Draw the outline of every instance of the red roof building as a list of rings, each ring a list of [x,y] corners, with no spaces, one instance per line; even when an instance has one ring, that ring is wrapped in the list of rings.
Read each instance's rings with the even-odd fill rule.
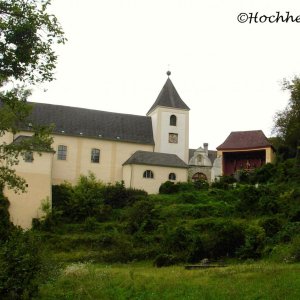
[[[218,156],[222,156],[222,175],[231,175],[235,174],[238,170],[252,170],[261,166],[267,163],[273,163],[275,156],[274,148],[261,130],[256,130],[254,131],[243,131],[231,132],[227,138],[221,145],[217,147],[218,152]]]

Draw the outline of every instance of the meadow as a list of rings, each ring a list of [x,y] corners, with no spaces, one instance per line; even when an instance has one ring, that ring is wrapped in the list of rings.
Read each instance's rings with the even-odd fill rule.
[[[195,270],[185,270],[182,265],[159,268],[155,268],[149,263],[139,263],[104,265],[106,264],[80,263],[73,263],[60,270],[59,274],[55,279],[40,287],[40,293],[37,299],[45,300],[50,299],[64,300],[97,299],[106,300],[145,299],[158,300],[167,299],[222,299],[226,300],[257,299],[300,300],[300,264],[277,264],[266,262],[252,262],[229,265],[225,267]]]

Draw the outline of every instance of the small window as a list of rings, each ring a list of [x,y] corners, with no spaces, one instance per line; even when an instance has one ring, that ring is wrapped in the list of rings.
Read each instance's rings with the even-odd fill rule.
[[[174,173],[170,173],[169,176],[169,180],[176,180],[176,174]]]
[[[67,156],[67,146],[63,145],[59,145],[58,147],[57,158],[59,160],[66,160]]]
[[[29,152],[25,152],[24,157],[24,161],[27,162],[33,162],[34,158],[33,157],[33,152],[27,151]]]
[[[95,148],[94,147],[91,151],[91,162],[94,163],[99,163],[100,161],[100,150]]]
[[[170,125],[172,126],[176,126],[177,124],[177,117],[175,115],[171,115],[170,118]]]
[[[144,178],[154,178],[154,175],[152,171],[150,170],[146,170],[145,172],[144,170],[143,177]]]
[[[176,133],[169,133],[169,143],[178,143],[178,134]]]

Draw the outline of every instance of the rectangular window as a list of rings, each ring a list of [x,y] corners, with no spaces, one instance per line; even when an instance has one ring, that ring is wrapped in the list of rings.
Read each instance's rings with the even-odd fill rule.
[[[91,162],[94,163],[99,163],[100,161],[100,150],[95,148],[94,147],[91,151]]]
[[[33,162],[34,158],[33,157],[33,152],[28,152],[30,151],[26,152],[25,151],[24,157],[23,157],[25,162]]]
[[[63,145],[59,145],[58,147],[57,158],[59,160],[66,160],[67,156],[67,146]]]
[[[178,134],[176,133],[169,133],[169,143],[178,143]]]

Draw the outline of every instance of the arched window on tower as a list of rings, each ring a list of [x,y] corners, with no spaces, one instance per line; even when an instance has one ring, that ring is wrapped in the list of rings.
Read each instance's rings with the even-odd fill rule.
[[[177,117],[175,115],[171,115],[170,118],[170,125],[172,126],[176,126],[177,124]]]

